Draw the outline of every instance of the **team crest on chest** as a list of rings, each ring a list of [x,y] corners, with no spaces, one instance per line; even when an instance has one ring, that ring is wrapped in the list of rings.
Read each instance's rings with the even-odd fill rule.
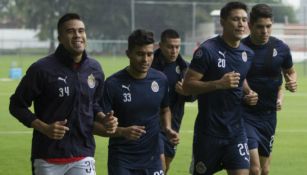
[[[96,82],[95,78],[93,74],[90,74],[88,77],[87,81],[88,85],[90,88],[94,88],[96,84]]]
[[[276,49],[274,47],[273,52],[273,57],[276,57],[278,53]]]
[[[157,82],[155,81],[154,80],[151,84],[151,88],[153,92],[158,92],[159,90],[159,86]]]
[[[244,50],[242,53],[242,59],[245,63],[247,60],[247,54]]]

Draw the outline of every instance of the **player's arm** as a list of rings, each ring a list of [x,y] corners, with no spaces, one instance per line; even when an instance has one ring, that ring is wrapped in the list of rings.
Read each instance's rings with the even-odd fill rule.
[[[171,111],[169,107],[163,107],[165,108],[160,108],[160,114],[162,126],[162,128],[165,132],[170,142],[176,145],[179,143],[179,134],[175,131],[172,129],[171,124]]]
[[[66,119],[63,121],[57,121],[53,123],[49,124],[48,124],[44,122],[39,119],[34,119],[36,120],[32,121],[31,126],[32,127],[36,130],[38,130],[38,131],[52,139],[58,140],[62,139],[65,135],[66,132],[70,130],[69,129],[66,125],[67,121]]]
[[[252,90],[248,84],[247,80],[245,78],[243,82],[243,87],[244,97],[243,99],[245,103],[251,106],[256,105],[258,100],[258,94]]]
[[[94,118],[94,123],[99,122],[103,125],[103,132],[112,133],[114,133],[118,124],[117,119],[114,115],[113,117],[114,112],[112,111],[108,113],[106,115],[102,112],[103,110],[103,98],[104,80],[104,74],[99,64],[97,64],[98,68],[99,69],[101,74],[101,78],[100,82],[99,82],[94,95],[93,106],[92,104],[93,108],[94,114],[96,114]],[[101,129],[101,127],[97,127],[96,129],[94,124],[93,131],[95,133],[100,133],[99,129]],[[98,129],[98,131],[95,130]]]
[[[114,112],[112,109],[112,102],[113,104],[112,97],[113,92],[112,89],[112,85],[110,81],[106,80],[103,87],[103,91],[97,91],[103,94],[96,100],[98,105],[96,112],[94,109],[94,113],[95,111],[96,113],[93,125],[93,134],[105,137],[117,136],[116,129],[117,131],[118,124],[118,120],[116,116],[114,116]],[[106,112],[104,114],[101,109]]]
[[[183,84],[183,79],[182,79],[176,83],[175,87],[175,91],[179,94],[183,96],[184,96],[184,100],[187,102],[192,102],[196,100],[197,98],[196,96],[188,94],[184,91],[182,86]]]
[[[115,133],[118,125],[118,121],[117,117],[114,116],[114,112],[112,111],[106,114],[108,115],[106,115],[102,112],[98,112],[96,115],[93,128],[93,134],[99,135],[105,137],[107,137],[109,133],[110,134]]]
[[[12,115],[27,127],[32,127],[31,125],[34,120],[38,119],[38,117],[29,109],[32,104],[34,100],[42,94],[44,83],[45,78],[39,73],[40,68],[37,68],[41,66],[34,63],[27,71],[25,75],[22,79],[17,87],[15,92],[10,98],[9,110]]]
[[[184,96],[188,96],[190,94],[188,94],[184,91],[182,87],[183,83],[183,79],[182,78],[179,82],[178,80],[175,86],[175,91],[179,94]]]
[[[292,67],[288,69],[283,69],[283,73],[285,81],[285,88],[291,92],[296,92],[297,88],[297,74],[294,68]]]
[[[204,75],[203,74],[193,70],[189,68],[184,79],[183,85],[183,89],[186,93],[194,95],[198,95],[204,93],[210,92],[212,91],[225,89],[234,88],[238,87],[240,78],[240,74],[235,72],[229,72],[223,75],[224,76],[220,79],[211,81],[202,81],[202,79]]]
[[[42,93],[45,82],[43,77],[41,76],[40,69],[41,66],[35,63],[27,70],[26,75],[25,75],[16,89],[15,93],[11,96],[10,101],[9,110],[11,114],[26,126],[34,129],[45,135],[51,139],[59,140],[63,138],[65,134],[70,129],[66,125],[67,121],[66,119],[62,121],[56,121],[53,123],[49,124],[45,122],[34,114],[29,108],[32,104],[35,98],[39,97]]]
[[[282,86],[279,86],[277,98],[276,105],[276,110],[279,111],[282,109],[283,96],[284,96],[282,89]]]
[[[134,125],[126,127],[117,127],[117,117],[116,119],[116,127],[114,132],[109,132],[106,127],[106,125],[103,125],[102,122],[95,121],[94,124],[93,134],[98,135],[104,137],[121,137],[125,138],[129,140],[136,140],[140,138],[143,134],[146,134],[145,126],[140,126]],[[105,118],[110,118],[106,116]]]
[[[102,124],[97,122],[95,123],[94,124],[95,129],[96,127],[94,134],[99,135],[105,137],[121,137],[125,138],[129,140],[138,140],[142,135],[146,134],[145,126],[140,126],[134,125],[126,127],[117,127],[115,132],[114,133],[110,133],[106,132],[106,130]]]

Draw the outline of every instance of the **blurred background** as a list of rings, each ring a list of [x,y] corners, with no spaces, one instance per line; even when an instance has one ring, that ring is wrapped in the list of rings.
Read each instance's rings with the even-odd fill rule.
[[[75,12],[81,15],[86,25],[88,44],[87,51],[102,64],[106,77],[123,68],[129,63],[125,56],[125,51],[127,47],[127,37],[133,30],[141,28],[153,31],[158,44],[161,31],[171,27],[178,31],[182,38],[181,54],[189,61],[198,45],[207,39],[220,34],[221,30],[219,22],[219,9],[228,1],[224,0],[0,0],[0,153],[0,174],[13,175],[30,175],[30,150],[32,129],[26,128],[9,114],[8,107],[10,97],[16,88],[22,76],[30,65],[38,59],[54,51],[58,44],[56,27],[58,19],[67,12]],[[299,91],[294,94],[285,91],[284,109],[279,113],[272,167],[271,175],[301,175],[306,174],[307,154],[307,122],[306,118],[307,94],[307,0],[243,0],[250,8],[257,3],[265,3],[272,6],[274,15],[273,35],[281,39],[290,46],[298,76]],[[197,112],[197,103],[186,104],[186,111],[181,131],[181,142],[178,147],[178,151],[169,174],[184,175],[188,174],[189,164],[191,156],[194,120]],[[107,156],[107,138],[96,137],[97,148],[96,155],[97,174],[106,174]],[[223,172],[217,175],[224,175],[227,173]]]
[[[15,54],[45,54],[54,51],[57,44],[56,24],[59,17],[68,12],[75,12],[80,14],[83,18],[86,24],[87,34],[89,40],[88,51],[93,54],[117,56],[125,54],[127,36],[135,29],[142,28],[154,31],[156,40],[158,43],[160,33],[167,28],[172,28],[177,30],[182,37],[183,45],[182,50],[183,55],[191,56],[198,45],[205,40],[215,35],[220,33],[221,29],[219,23],[219,9],[228,1],[222,0],[196,0],[190,1],[174,0],[81,0],[0,0],[0,55]],[[306,57],[306,50],[307,30],[306,26],[307,20],[307,1],[301,0],[244,0],[250,7],[257,3],[267,3],[273,7],[274,17],[273,35],[278,37],[285,41],[291,48],[294,56],[294,61],[303,61]]]
[[[0,60],[2,56],[14,55],[11,60],[10,67],[14,68],[22,67],[22,57],[26,55],[45,55],[54,51],[58,43],[56,28],[57,20],[64,14],[68,12],[75,12],[81,15],[86,25],[88,44],[87,50],[91,55],[98,56],[118,57],[124,55],[127,45],[127,38],[130,33],[137,28],[141,28],[153,31],[157,42],[162,31],[168,28],[176,29],[180,34],[182,38],[182,43],[181,54],[191,59],[193,52],[202,41],[221,33],[221,28],[219,22],[219,10],[228,0],[194,0],[190,1],[184,0],[86,0],[0,0]],[[272,6],[274,15],[273,35],[283,40],[290,46],[294,61],[299,62],[303,69],[303,76],[307,75],[307,9],[307,1],[301,0],[244,0],[250,8],[257,3],[265,3]]]

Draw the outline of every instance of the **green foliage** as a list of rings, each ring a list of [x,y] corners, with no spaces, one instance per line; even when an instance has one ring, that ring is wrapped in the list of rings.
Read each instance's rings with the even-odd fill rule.
[[[120,1],[100,0],[90,0],[88,1],[83,1],[87,3],[82,6],[78,5],[74,7],[80,12],[80,14],[84,17],[84,21],[85,21],[88,28],[88,37],[95,39],[122,39],[126,40],[131,30],[131,16],[130,1]]]
[[[42,40],[50,39],[50,51],[54,50],[56,26],[59,17],[68,12],[75,12],[80,14],[83,18],[86,25],[88,38],[100,40],[102,39],[115,40],[121,39],[126,40],[132,29],[132,11],[131,1],[91,0],[83,1],[85,0],[2,0],[0,3],[0,19],[14,22],[16,26],[34,29],[39,29],[38,37]],[[163,4],[162,0],[156,2],[156,4],[146,3],[141,3],[137,0],[135,0],[134,9],[135,28],[144,28],[154,32],[157,41],[160,33],[167,28],[172,28],[177,29],[185,42],[185,36],[192,32],[193,14],[193,4],[189,1],[174,0],[172,4]],[[220,9],[228,0],[210,0],[206,1],[200,0],[194,0],[198,3],[195,8],[195,20],[196,26],[201,23],[206,22],[212,22],[212,18],[210,14],[212,10]],[[284,17],[287,16],[290,23],[296,21],[294,11],[292,7],[285,6],[281,6],[281,0],[247,0],[243,2],[250,4],[261,3],[265,3],[274,4],[273,8],[276,22],[284,22]]]
[[[10,0],[1,0],[0,3],[0,28],[2,25],[8,27],[8,28],[12,28],[21,27],[23,22],[23,17],[20,15],[15,15],[20,13],[19,12],[14,1]]]
[[[295,12],[292,7],[286,6],[276,6],[272,7],[274,19],[274,22],[281,23],[285,23],[286,17],[288,21],[286,22],[293,23],[297,22],[296,15],[295,17]]]

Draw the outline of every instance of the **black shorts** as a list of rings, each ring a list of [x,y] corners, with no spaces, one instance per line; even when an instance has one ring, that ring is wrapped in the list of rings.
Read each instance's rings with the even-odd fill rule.
[[[108,164],[108,175],[164,175],[164,173],[162,167],[163,166],[159,166],[150,168],[142,169],[128,168],[120,166],[112,165]]]
[[[245,117],[245,121],[244,123],[248,140],[248,145],[249,149],[258,149],[259,155],[265,157],[269,157],[273,147],[274,138],[277,120],[276,122],[276,112],[269,112],[267,113],[261,114],[261,116],[260,116],[256,114],[248,113],[244,113]]]
[[[164,132],[163,134],[161,131],[160,136],[160,143],[159,143],[161,154],[163,154],[167,157],[169,157],[173,158],[175,156],[176,150],[177,147],[170,142],[166,136]]]
[[[249,161],[250,161],[249,153],[247,143],[247,137],[243,134],[235,138],[230,139],[226,139],[200,134],[199,133],[195,135],[193,144],[194,166],[194,170],[193,175],[211,175],[218,171],[222,170],[223,168],[228,170],[245,169],[249,169],[250,165]]]

